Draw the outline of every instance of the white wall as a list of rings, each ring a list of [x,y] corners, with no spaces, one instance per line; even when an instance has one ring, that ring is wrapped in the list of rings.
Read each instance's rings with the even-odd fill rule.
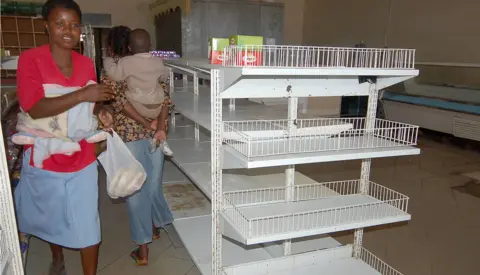
[[[443,62],[480,63],[480,0],[460,0],[456,1],[444,0],[429,1],[423,0],[305,0],[303,38],[304,43],[314,45],[325,45],[350,46],[363,40],[370,47],[392,47],[413,48],[417,50],[416,61]],[[480,87],[480,69],[472,69],[445,67],[434,67],[418,66],[421,71],[418,81],[431,82],[441,82],[454,84]]]

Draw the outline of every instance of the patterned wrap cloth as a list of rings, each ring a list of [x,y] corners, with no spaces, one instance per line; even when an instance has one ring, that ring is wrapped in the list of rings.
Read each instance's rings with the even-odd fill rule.
[[[155,131],[146,128],[134,120],[126,116],[121,112],[128,101],[126,96],[127,86],[126,81],[117,82],[108,78],[108,77],[103,70],[100,77],[100,83],[110,86],[115,91],[116,95],[114,99],[109,104],[114,110],[115,130],[124,142],[128,142],[152,138],[155,132]],[[171,101],[167,83],[160,83],[165,92],[165,99],[162,105],[168,107],[171,113],[174,107]],[[166,128],[168,133],[168,118],[164,121]]]

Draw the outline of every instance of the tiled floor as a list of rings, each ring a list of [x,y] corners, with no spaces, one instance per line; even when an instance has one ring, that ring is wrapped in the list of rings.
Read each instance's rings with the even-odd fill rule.
[[[453,146],[440,144],[426,139],[421,139],[422,154],[418,156],[373,160],[372,180],[406,194],[411,198],[409,208],[413,218],[409,223],[368,229],[364,237],[366,247],[388,263],[406,275],[470,275],[479,274],[480,266],[480,199],[465,193],[455,191],[452,187],[460,186],[480,177],[480,154],[463,150]],[[137,275],[150,274],[173,275],[192,275],[199,274],[171,227],[168,234],[163,231],[162,238],[151,245],[150,252],[150,266],[145,268],[134,267],[128,255],[133,246],[129,241],[128,217],[125,206],[121,203],[112,203],[102,189],[100,206],[103,234],[103,241],[100,254],[99,275]],[[176,217],[205,213],[209,211],[207,202],[203,203],[200,194],[189,186],[181,185],[166,188],[167,197],[175,211]],[[298,169],[317,181],[350,179],[354,179],[359,177],[360,162],[347,162],[302,166]],[[50,260],[48,246],[41,241],[32,240],[28,258],[27,275],[45,275]],[[81,274],[79,252],[67,251],[66,258],[69,275]],[[341,243],[350,243],[353,239],[352,234],[344,233],[335,236]]]

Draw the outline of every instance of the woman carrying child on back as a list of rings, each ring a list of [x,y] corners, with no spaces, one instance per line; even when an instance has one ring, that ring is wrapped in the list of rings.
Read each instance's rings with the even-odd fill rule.
[[[159,230],[172,222],[173,217],[163,193],[162,179],[164,159],[164,154],[162,150],[151,150],[151,141],[157,138],[164,141],[166,137],[169,99],[167,94],[163,94],[167,86],[162,85],[160,90],[154,82],[158,83],[159,74],[153,81],[151,72],[146,72],[140,67],[135,68],[135,80],[127,86],[126,76],[131,76],[130,72],[125,73],[120,69],[118,64],[123,64],[122,58],[132,58],[130,49],[144,53],[139,55],[148,59],[150,44],[150,39],[145,37],[145,33],[135,37],[135,32],[131,33],[130,28],[119,26],[111,29],[107,39],[107,46],[110,57],[105,58],[105,70],[101,76],[101,82],[115,89],[116,96],[111,105],[114,111],[115,125],[116,132],[122,139],[135,157],[143,166],[147,174],[146,182],[138,192],[126,199],[129,212],[131,237],[138,247],[132,251],[131,256],[137,265],[148,265],[148,244],[160,237]],[[147,103],[154,106],[140,106],[140,113],[134,108],[142,104],[141,97],[144,91],[142,90],[137,94],[132,93],[131,86],[135,87],[137,82],[140,87],[156,87],[150,90],[152,101]],[[138,43],[134,46],[129,43],[131,37]],[[149,79],[147,85],[147,80],[143,83],[139,83],[139,79]],[[157,65],[158,71],[162,70],[163,64]],[[144,117],[149,117],[154,120],[150,121]],[[162,91],[162,96],[156,93]],[[132,101],[140,97],[139,101]],[[155,123],[157,118],[160,123]]]

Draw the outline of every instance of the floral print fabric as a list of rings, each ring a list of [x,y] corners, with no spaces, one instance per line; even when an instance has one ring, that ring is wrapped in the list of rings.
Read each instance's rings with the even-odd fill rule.
[[[116,95],[110,104],[114,112],[115,130],[124,142],[128,142],[151,138],[154,136],[155,131],[146,128],[142,125],[134,120],[124,115],[122,111],[126,103],[128,102],[125,93],[128,89],[125,81],[117,82],[108,78],[104,71],[101,72],[100,83],[110,86],[115,91]],[[162,106],[168,106],[172,111],[173,105],[170,99],[170,95],[167,88],[168,88],[166,84],[162,83],[165,94],[165,100]],[[168,129],[168,119],[165,120],[166,129]]]

